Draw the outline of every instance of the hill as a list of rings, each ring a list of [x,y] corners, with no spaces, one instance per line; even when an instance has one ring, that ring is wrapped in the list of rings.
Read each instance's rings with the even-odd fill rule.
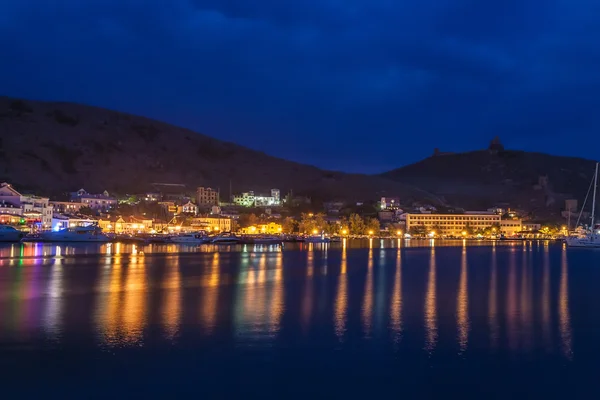
[[[487,150],[481,150],[462,153],[440,153],[437,149],[434,155],[416,163],[382,174],[383,177],[408,184],[414,184],[441,197],[450,203],[471,208],[480,208],[490,207],[500,203],[507,203],[512,207],[554,215],[564,207],[564,200],[569,198],[584,199],[593,175],[595,162],[579,158],[556,156],[545,154],[521,151],[507,150],[495,139]]]
[[[183,183],[192,191],[198,186],[220,187],[227,192],[231,181],[235,192],[246,190],[265,190],[273,187],[280,188],[283,193],[291,189],[296,193],[323,198],[374,199],[382,195],[395,195],[410,199],[423,199],[430,195],[417,189],[380,177],[324,171],[314,167],[288,161],[188,130],[146,118],[79,104],[29,101],[0,97],[0,181],[7,181],[24,190],[34,190],[47,195],[54,195],[83,187],[93,192],[106,190],[122,194],[142,192],[151,189],[153,183]]]

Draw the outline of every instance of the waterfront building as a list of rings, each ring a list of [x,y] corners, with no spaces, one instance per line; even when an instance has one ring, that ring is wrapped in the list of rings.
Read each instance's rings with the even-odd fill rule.
[[[106,219],[100,219],[98,222],[99,227],[105,232],[115,233],[119,234],[126,233],[150,232],[153,227],[153,221],[150,219],[141,219],[131,216],[129,217],[114,217]]]
[[[196,202],[198,206],[203,207],[211,206],[219,204],[219,191],[208,187],[198,187],[196,193]]]
[[[216,232],[231,232],[233,227],[233,223],[231,218],[227,218],[218,216],[204,216],[202,217],[196,217],[191,220],[191,225],[195,227],[209,231]]]
[[[0,200],[0,224],[8,224],[12,225],[20,223],[22,216],[22,208],[10,202],[4,200]]]
[[[522,224],[522,220],[518,219],[502,219],[500,222],[500,227],[501,233],[507,236],[511,236],[515,235],[523,230]]]
[[[522,222],[522,230],[525,231],[536,231],[540,230],[542,226],[541,223],[540,223],[528,221],[526,222]]]
[[[51,229],[53,209],[49,202],[48,198],[31,195],[24,195],[20,193],[7,183],[0,183],[0,201],[3,205],[2,209],[8,213],[8,210],[15,211],[10,213],[14,216],[20,215],[20,220],[24,218],[24,223],[31,227],[39,229]],[[18,213],[16,209],[20,210]]]
[[[499,225],[501,221],[501,216],[493,213],[470,211],[463,214],[435,214],[431,213],[423,214],[412,214],[410,213],[404,214],[406,218],[406,229],[410,232],[414,227],[424,228],[426,232],[434,231],[438,235],[459,235],[464,231],[468,229],[476,230]]]
[[[261,224],[240,229],[242,234],[278,234],[282,233],[282,224],[271,222],[267,224]]]

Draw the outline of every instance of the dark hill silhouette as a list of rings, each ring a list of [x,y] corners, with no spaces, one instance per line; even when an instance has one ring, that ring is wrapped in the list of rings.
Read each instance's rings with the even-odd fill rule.
[[[183,183],[191,192],[198,186],[221,187],[223,193],[227,193],[231,182],[235,191],[280,188],[283,194],[292,189],[296,193],[322,198],[374,199],[382,195],[400,196],[406,199],[425,199],[430,195],[417,189],[380,177],[320,170],[315,167],[288,161],[188,130],[146,118],[79,104],[30,101],[0,97],[0,181],[7,181],[24,190],[33,190],[49,195],[85,188],[89,191],[107,191],[125,194],[151,190],[154,182]]]
[[[489,207],[499,203],[508,203],[512,206],[528,210],[550,209],[556,211],[563,207],[565,198],[576,198],[582,201],[587,191],[594,171],[595,162],[590,160],[523,151],[505,150],[496,137],[488,150],[473,151],[462,153],[438,153],[421,161],[385,173],[380,176],[408,184],[413,184],[442,197],[450,203],[473,208]]]

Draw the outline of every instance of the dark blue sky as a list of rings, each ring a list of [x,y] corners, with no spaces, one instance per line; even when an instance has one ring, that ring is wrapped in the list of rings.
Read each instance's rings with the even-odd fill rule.
[[[413,162],[431,154],[435,146],[448,152],[484,148],[493,136],[499,135],[506,147],[599,159],[600,125],[600,0],[583,0],[143,0],[3,0],[0,6],[0,94],[43,100],[75,101],[148,116],[293,160],[345,171],[379,172]]]

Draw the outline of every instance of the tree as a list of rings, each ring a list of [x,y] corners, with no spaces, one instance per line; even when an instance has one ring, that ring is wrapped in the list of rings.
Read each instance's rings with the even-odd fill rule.
[[[238,222],[240,226],[240,227],[244,228],[252,226],[256,226],[259,222],[259,221],[258,217],[254,214],[242,214],[239,219]]]
[[[328,225],[326,221],[325,220],[325,215],[321,213],[317,213],[319,214],[314,215],[314,226],[316,230],[320,233],[326,230]]]
[[[360,235],[364,234],[366,228],[365,223],[361,216],[357,214],[351,214],[349,218],[348,223],[350,234],[355,235]]]
[[[380,234],[380,223],[378,219],[374,218],[369,218],[366,222],[365,231],[370,234],[371,230],[375,236]]]
[[[282,227],[282,232],[286,234],[291,234],[295,232],[297,224],[295,220],[291,217],[287,217],[283,220]]]
[[[468,235],[473,235],[475,232],[475,230],[471,224],[467,222],[463,229],[467,234]]]
[[[312,233],[316,228],[314,219],[312,214],[308,213],[303,213],[302,212],[301,217],[299,224],[299,232],[302,233]]]
[[[422,236],[426,234],[426,229],[424,225],[418,225],[410,227],[409,232],[409,234],[417,236]]]

